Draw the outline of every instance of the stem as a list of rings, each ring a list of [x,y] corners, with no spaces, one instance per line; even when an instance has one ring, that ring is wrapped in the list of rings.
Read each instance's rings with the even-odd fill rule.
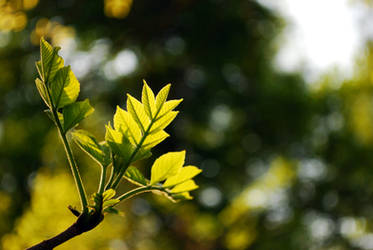
[[[103,193],[105,186],[106,172],[107,166],[105,166],[105,167],[101,165],[101,173],[99,186],[98,193],[101,194]]]
[[[88,212],[88,203],[83,183],[77,166],[75,161],[73,157],[72,151],[66,137],[66,135],[63,131],[62,127],[55,110],[53,110],[54,118],[55,118],[60,137],[61,137],[66,153],[69,163],[78,191],[82,208],[83,212],[84,213]]]
[[[145,192],[149,192],[153,190],[157,190],[165,192],[165,191],[162,187],[152,186],[142,186],[127,192],[117,198],[118,199],[121,201],[124,200],[128,199],[134,196]]]
[[[112,164],[111,173],[108,181],[106,185],[105,190],[108,190],[112,184],[112,183],[114,179],[114,175],[115,163],[114,155],[115,154],[111,153]]]

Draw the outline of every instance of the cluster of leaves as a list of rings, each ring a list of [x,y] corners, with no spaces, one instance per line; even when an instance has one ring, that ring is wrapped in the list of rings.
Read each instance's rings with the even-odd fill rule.
[[[128,94],[126,106],[127,110],[117,107],[113,120],[113,127],[110,122],[106,126],[105,140],[100,142],[91,134],[87,131],[74,129],[84,118],[94,112],[88,100],[77,101],[80,89],[79,83],[69,66],[64,66],[64,60],[58,55],[59,47],[53,47],[42,38],[40,48],[41,60],[35,63],[40,76],[35,82],[40,95],[49,109],[46,112],[55,123],[58,129],[65,147],[82,202],[83,210],[89,207],[91,211],[117,212],[113,207],[121,201],[138,194],[151,191],[155,193],[165,195],[173,201],[191,199],[189,191],[199,188],[192,179],[202,171],[194,166],[184,166],[185,151],[167,153],[157,158],[151,168],[151,180],[146,179],[140,171],[132,164],[136,161],[151,157],[151,149],[160,143],[170,135],[163,130],[175,119],[179,111],[173,111],[183,99],[166,101],[171,85],[169,84],[163,87],[156,96],[144,80],[141,102]],[[67,132],[71,132],[72,137],[79,147],[97,162],[101,167],[101,178],[97,193],[92,194],[93,204],[89,205],[86,201],[83,182],[80,178],[78,168],[73,158],[69,144],[66,138]],[[138,187],[116,197],[116,189],[123,178],[138,186]],[[107,169],[112,170],[107,180]]]

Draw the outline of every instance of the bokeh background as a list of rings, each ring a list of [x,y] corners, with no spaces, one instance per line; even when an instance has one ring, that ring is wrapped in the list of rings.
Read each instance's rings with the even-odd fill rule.
[[[178,117],[168,130],[171,136],[154,150],[152,159],[167,151],[187,149],[187,163],[203,168],[203,173],[195,179],[201,188],[191,193],[195,200],[173,204],[162,197],[146,194],[130,200],[121,206],[122,215],[109,215],[99,227],[62,245],[57,249],[150,249],[192,249],[196,250],[223,249],[334,249],[373,249],[373,42],[373,2],[368,0],[331,0],[327,1],[273,0],[164,0],[160,1],[132,0],[0,0],[0,248],[5,249],[22,249],[63,230],[75,220],[66,206],[78,204],[78,197],[56,130],[43,112],[44,108],[34,84],[36,73],[34,63],[39,57],[39,40],[42,35],[54,44],[62,47],[61,54],[81,81],[81,99],[88,97],[97,111],[80,125],[103,139],[105,124],[112,119],[116,105],[124,105],[126,92],[139,98],[144,78],[156,92],[167,83],[172,82],[171,98],[184,98]],[[99,167],[75,146],[74,151],[89,192],[94,192],[98,181]],[[148,176],[150,162],[141,162],[138,167]],[[122,184],[123,191],[130,188],[129,184]]]

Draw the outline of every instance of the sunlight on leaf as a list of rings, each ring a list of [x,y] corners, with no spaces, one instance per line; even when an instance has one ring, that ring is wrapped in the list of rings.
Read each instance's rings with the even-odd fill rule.
[[[151,171],[151,179],[150,184],[154,184],[164,180],[171,176],[176,175],[182,166],[183,166],[185,158],[185,151],[182,151],[178,152],[171,152],[163,155],[156,160],[153,165]]]

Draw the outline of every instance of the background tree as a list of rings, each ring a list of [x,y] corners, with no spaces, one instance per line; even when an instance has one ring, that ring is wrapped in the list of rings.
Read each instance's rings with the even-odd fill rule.
[[[122,220],[110,219],[80,242],[73,240],[65,248],[98,249],[109,246],[114,249],[228,249],[370,249],[372,201],[371,167],[372,163],[372,53],[370,48],[360,59],[353,79],[334,85],[336,76],[330,75],[310,90],[300,75],[279,73],[272,68],[272,59],[276,51],[273,41],[283,25],[283,21],[254,1],[232,1],[228,4],[222,1],[106,1],[8,1],[15,9],[1,8],[0,26],[3,31],[0,36],[0,63],[2,75],[0,79],[1,161],[1,225],[3,249],[18,249],[64,228],[72,221],[61,221],[61,225],[48,224],[53,216],[68,217],[66,194],[52,197],[52,190],[44,188],[54,182],[68,190],[67,172],[59,172],[64,150],[57,146],[57,139],[45,116],[39,112],[42,106],[33,84],[35,73],[33,63],[38,57],[38,40],[43,35],[63,47],[62,54],[72,66],[81,82],[83,98],[89,96],[97,111],[81,125],[101,138],[105,134],[102,125],[108,121],[118,103],[123,103],[123,94],[129,92],[139,97],[141,79],[147,79],[157,92],[166,82],[173,82],[174,91],[170,98],[183,97],[185,102],[179,107],[184,116],[178,117],[170,131],[175,136],[165,141],[154,154],[164,151],[176,151],[184,148],[193,154],[186,161],[202,167],[204,173],[195,179],[202,187],[195,193],[196,201],[179,204],[171,208],[165,200],[156,198],[135,199],[122,210],[127,212]],[[81,154],[77,159],[83,166],[83,178],[98,178],[90,169],[93,162]],[[46,199],[62,209],[54,214],[45,208]],[[40,236],[26,237],[31,229],[49,228],[46,232],[40,231]]]

